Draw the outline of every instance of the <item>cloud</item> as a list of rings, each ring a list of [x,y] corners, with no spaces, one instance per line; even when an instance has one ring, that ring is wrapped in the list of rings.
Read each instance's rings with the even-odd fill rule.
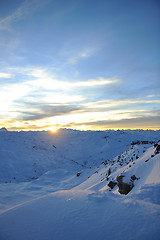
[[[13,123],[12,127],[17,127],[19,121],[21,127],[27,121],[30,126],[35,124],[40,127],[45,126],[59,125],[63,127],[70,126],[80,129],[99,129],[104,129],[108,127],[119,128],[116,126],[122,127],[131,128],[131,122],[134,126],[138,126],[134,119],[139,119],[139,125],[141,123],[140,119],[146,119],[147,123],[147,117],[157,117],[160,101],[157,95],[154,98],[146,96],[141,98],[109,99],[107,94],[101,96],[101,92],[105,87],[106,89],[110,86],[116,86],[122,80],[115,78],[100,77],[81,81],[80,80],[69,82],[62,78],[58,80],[57,76],[53,74],[48,69],[29,67],[31,68],[18,69],[10,68],[10,71],[6,71],[1,75],[6,77],[0,89],[0,102],[3,103],[0,108],[1,112],[1,118],[12,119]],[[24,80],[17,82],[7,81],[8,76]],[[102,99],[96,102],[95,99]],[[92,92],[89,96],[88,91]]]
[[[14,22],[18,21],[23,18],[27,16],[33,9],[38,9],[36,8],[42,7],[50,1],[50,0],[43,1],[33,0],[27,0],[23,2],[16,10],[12,12],[12,14],[0,20],[0,30],[8,30],[11,24]]]
[[[79,110],[80,108],[73,105],[51,105],[33,104],[28,105],[26,107],[28,106],[28,111],[24,112],[25,111],[20,111],[20,114],[19,119],[22,120],[32,121],[42,119],[40,120],[45,119],[51,117],[66,115],[67,115],[74,112],[75,111]],[[31,109],[29,107],[30,105]]]
[[[12,76],[12,74],[8,73],[0,72],[0,78],[11,78]]]
[[[4,103],[1,107],[1,112],[9,110],[12,111],[17,108],[16,105],[17,101],[25,102],[34,102],[55,103],[64,104],[69,103],[73,103],[73,102],[77,104],[81,103],[85,101],[89,101],[88,97],[85,95],[84,90],[98,87],[113,84],[120,80],[118,79],[112,79],[108,78],[100,77],[96,79],[90,79],[86,81],[76,81],[72,82],[59,80],[53,75],[48,73],[42,69],[35,69],[30,68],[26,69],[10,69],[11,73],[1,73],[0,77],[11,78],[14,72],[14,78],[16,78],[16,73],[18,77],[24,81],[16,82],[9,82],[5,81],[1,87],[0,92],[0,101]],[[81,88],[83,90],[81,94],[78,94]]]
[[[79,63],[79,61],[87,59],[91,57],[96,54],[100,50],[102,46],[98,43],[92,39],[90,42],[90,44],[86,43],[89,41],[83,40],[84,36],[79,36],[81,37],[77,38],[66,39],[65,43],[62,45],[60,50],[58,54],[58,57],[63,61],[64,65],[72,65],[70,66],[75,65]]]
[[[81,103],[87,100],[87,97],[80,95],[76,94],[78,95],[71,94],[73,95],[68,95],[64,93],[54,93],[54,94],[51,92],[46,92],[46,93],[43,97],[42,95],[41,101],[43,101],[43,103],[47,103],[64,104],[70,104],[68,103],[73,104],[73,103],[76,104]]]
[[[159,105],[160,104],[160,100],[158,99],[153,99],[149,100],[144,98],[140,99],[127,99],[113,100],[115,99],[107,100],[103,100],[94,102],[84,103],[84,107],[85,107],[87,111],[88,108],[88,111],[95,111],[96,109],[100,109],[98,110],[103,111],[109,109],[119,109],[123,107],[123,108],[125,107],[130,108],[134,107],[134,108],[138,106],[143,106],[147,105],[147,106],[155,104]]]
[[[95,51],[95,49],[89,48],[87,49],[85,49],[79,52],[75,53],[70,53],[71,57],[70,55],[67,60],[67,64],[73,64],[73,65],[78,63],[79,60],[91,57],[94,53]]]
[[[86,130],[89,129],[96,130],[119,129],[156,129],[160,129],[160,120],[159,116],[146,116],[142,117],[139,117],[127,119],[114,120],[110,120],[96,121],[79,123],[73,122],[65,125],[62,127],[69,127],[73,128],[82,129],[86,128]]]
[[[117,78],[98,77],[100,78],[94,79],[89,79],[85,81],[69,81],[71,82],[58,80],[57,81],[56,77],[45,72],[45,70],[41,69],[36,69],[31,72],[27,74],[37,79],[33,80],[30,80],[25,83],[33,87],[46,89],[49,90],[55,90],[59,89],[64,90],[70,90],[74,88],[85,87],[94,87],[106,85],[111,84],[113,84],[121,80]]]

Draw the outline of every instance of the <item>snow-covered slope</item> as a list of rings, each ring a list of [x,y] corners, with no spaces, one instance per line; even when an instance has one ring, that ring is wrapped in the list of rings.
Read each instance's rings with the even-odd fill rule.
[[[111,191],[115,194],[120,195],[119,188],[117,178],[122,176],[122,182],[127,184],[131,184],[133,188],[129,189],[128,196],[135,194],[134,193],[139,194],[141,190],[147,186],[151,187],[151,185],[155,185],[160,183],[160,154],[155,154],[155,146],[151,147],[145,151],[146,147],[145,145],[136,146],[132,147],[126,151],[122,154],[124,162],[119,155],[108,164],[105,163],[105,166],[101,165],[98,167],[96,172],[84,182],[74,188],[76,190],[83,190],[102,191],[100,192],[107,191],[105,192]],[[157,200],[160,204],[160,192],[156,191]],[[134,160],[134,157],[137,150],[140,154],[140,158],[136,156]],[[124,159],[128,158],[128,160],[124,160]],[[159,188],[156,189],[159,190]]]
[[[65,239],[78,240],[85,239],[89,240],[104,239],[109,239],[113,240],[122,239],[133,240],[152,239],[158,240],[160,235],[160,141],[160,131],[145,131],[139,130],[133,131],[129,130],[125,131],[84,132],[62,129],[58,133],[42,132],[0,132],[0,165],[1,169],[0,180],[0,194],[1,192],[0,205],[1,210],[0,219],[0,239],[7,240],[21,239],[32,240],[53,239],[58,240]]]
[[[98,131],[100,132],[88,131],[84,132],[64,129],[60,129],[58,133],[45,132],[0,132],[0,182],[14,182],[31,181],[38,178],[48,171],[53,170],[61,169],[77,171],[86,168],[94,167],[99,165],[104,161],[109,161],[120,154],[128,148],[129,148],[132,142],[138,140],[143,141],[147,140],[156,142],[158,140],[160,131],[144,131],[140,130],[132,131],[131,130],[125,131]]]

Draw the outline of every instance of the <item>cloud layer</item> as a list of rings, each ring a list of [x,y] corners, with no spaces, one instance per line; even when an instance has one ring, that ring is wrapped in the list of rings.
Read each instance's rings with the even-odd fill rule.
[[[2,104],[0,108],[1,112],[1,126],[3,126],[5,118],[9,129],[38,129],[48,129],[52,126],[59,127],[70,127],[80,129],[93,129],[118,128],[142,128],[143,126],[146,128],[159,128],[158,119],[160,100],[154,95],[148,95],[144,97],[134,99],[130,98],[118,99],[112,99],[110,93],[110,89],[117,91],[115,86],[119,83],[123,83],[122,79],[114,78],[99,77],[96,79],[89,79],[85,81],[76,80],[71,82],[63,80],[57,78],[57,76],[46,69],[32,68],[27,68],[23,69],[8,69],[9,72],[1,73],[1,79],[8,79],[21,73],[23,81],[10,83],[9,80],[4,82],[0,90],[0,100]],[[101,93],[104,88],[109,89],[107,96],[102,97]],[[98,99],[100,95],[101,100]]]

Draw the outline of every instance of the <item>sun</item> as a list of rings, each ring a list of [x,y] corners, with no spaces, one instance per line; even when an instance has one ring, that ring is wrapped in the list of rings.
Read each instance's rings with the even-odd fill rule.
[[[50,129],[51,132],[57,132],[59,128],[60,127],[52,126]]]

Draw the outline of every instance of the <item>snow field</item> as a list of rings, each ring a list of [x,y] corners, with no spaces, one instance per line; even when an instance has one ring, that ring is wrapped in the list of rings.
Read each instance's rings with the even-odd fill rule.
[[[53,240],[70,239],[79,240],[83,239],[90,240],[97,240],[106,239],[115,240],[119,239],[134,240],[158,240],[160,235],[160,154],[155,154],[155,150],[154,143],[149,142],[159,142],[160,131],[143,131],[139,130],[133,131],[129,130],[125,131],[84,132],[64,129],[62,129],[54,135],[49,132],[0,132],[0,166],[1,170],[0,177],[0,207],[1,211],[0,218],[0,239],[5,240],[45,240]],[[108,185],[110,181],[117,182],[117,176],[123,175],[123,182],[130,183],[131,177],[135,175],[134,186],[130,192],[126,195],[121,195],[117,184],[112,190]],[[142,144],[131,144],[138,140]],[[150,141],[147,143],[142,141]]]

